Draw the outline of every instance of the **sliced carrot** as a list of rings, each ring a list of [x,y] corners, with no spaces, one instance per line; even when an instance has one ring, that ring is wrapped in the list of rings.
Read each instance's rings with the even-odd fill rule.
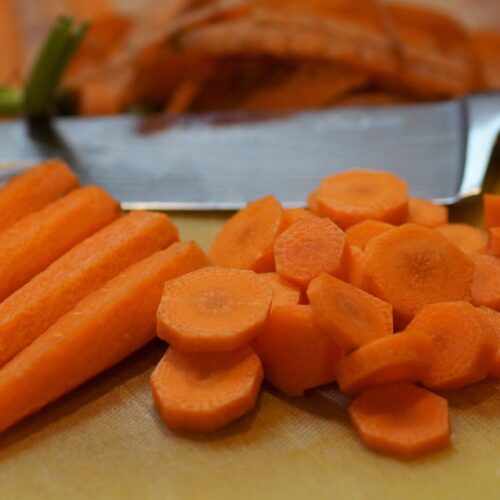
[[[422,381],[427,387],[442,390],[456,389],[483,380],[487,375],[497,350],[497,340],[491,327],[479,311],[467,302],[446,302],[448,303],[432,304],[425,307],[418,313],[408,327],[408,331],[415,330],[429,334],[434,342],[434,353],[431,366]]]
[[[488,252],[492,255],[497,256],[495,257],[500,257],[500,227],[490,227],[488,231],[489,235],[489,243]]]
[[[500,227],[500,195],[490,194],[483,194],[484,220],[486,228],[496,227]]]
[[[349,273],[347,281],[354,286],[363,290],[368,291],[369,289],[369,278],[365,268],[365,252],[356,246],[351,246],[351,255]]]
[[[424,305],[440,302],[464,300],[470,299],[474,265],[470,258],[441,234],[433,230],[412,224],[407,224],[380,235],[369,243],[365,255],[365,268],[369,276],[370,292],[393,305],[396,323],[399,328],[404,327]]]
[[[307,294],[317,322],[332,338],[337,345],[346,351],[350,351],[362,345],[393,333],[392,309],[391,305],[349,284],[324,273],[312,280],[307,290]]]
[[[460,248],[463,252],[468,254],[478,252],[484,252],[487,247],[487,238],[485,233],[481,230],[471,225],[459,223],[451,223],[449,224],[444,224],[436,228],[435,230],[441,233],[450,241]]]
[[[166,216],[157,213],[133,212],[102,229],[69,251],[0,304],[0,366],[2,366],[37,338],[52,324],[74,307],[80,300],[132,264],[167,246],[178,238],[176,228]]]
[[[496,378],[500,377],[500,313],[494,310],[483,306],[478,309],[483,315],[489,323],[496,337],[497,341],[497,348],[495,356],[490,368],[488,375]]]
[[[450,441],[450,430],[449,413],[447,400],[422,388],[405,383],[370,388],[350,404],[349,411],[351,421],[362,442],[368,447],[376,451],[395,455],[407,458],[413,458],[436,451],[447,446]]]
[[[308,197],[308,207],[310,211],[314,214],[319,215],[319,209],[318,190],[311,192]]]
[[[347,277],[350,257],[350,248],[346,241],[345,233],[334,223],[326,218],[308,217],[299,219],[288,228],[277,238],[274,249],[276,266],[276,270],[280,275],[304,288],[307,287],[308,283],[322,272],[326,272],[341,277]]]
[[[477,306],[482,305],[494,309],[500,310],[500,259],[489,255],[475,254],[471,256],[475,264],[475,269],[472,287],[472,303]]]
[[[431,200],[420,198],[410,198],[408,208],[409,208],[408,215],[408,222],[430,228],[434,228],[448,223],[448,208],[443,205],[434,204]]]
[[[284,210],[285,222],[287,227],[294,223],[297,219],[304,217],[312,217],[316,215],[310,210],[298,207],[293,208],[288,208]]]
[[[234,215],[224,226],[216,237],[209,254],[215,265],[219,266],[249,269],[259,272],[274,271],[274,243],[277,237],[286,226],[284,211],[277,199],[272,196],[267,196],[259,200],[250,203],[243,209]]]
[[[258,276],[265,281],[271,288],[273,292],[271,307],[271,310],[279,306],[289,304],[298,304],[300,300],[301,292],[300,288],[285,279],[276,273],[263,273]]]
[[[347,242],[352,246],[356,246],[364,250],[369,241],[380,234],[394,228],[394,225],[375,220],[367,220],[349,227],[346,231]]]
[[[351,170],[328,177],[322,180],[316,193],[319,211],[320,215],[329,217],[337,224],[344,229],[357,223],[370,219],[377,220],[397,225],[406,221],[408,210],[408,186],[403,180],[388,172],[360,170]]]
[[[126,104],[128,91],[126,79],[113,76],[103,75],[84,82],[77,88],[78,111],[80,115],[89,116],[111,115],[121,113]]]
[[[223,352],[235,350],[249,342],[264,330],[272,299],[272,289],[252,271],[214,267],[207,267],[187,274],[167,283],[158,312],[158,336],[171,344],[175,349],[186,352]]]
[[[4,187],[0,189],[0,233],[30,213],[38,210],[80,185],[78,179],[63,161],[55,160],[49,160],[32,167],[7,182]]]
[[[14,85],[18,86],[22,83],[23,65],[23,47],[19,14],[15,0],[0,0],[0,11],[2,14],[0,17],[0,45],[2,48],[0,60],[0,84],[5,85]]]

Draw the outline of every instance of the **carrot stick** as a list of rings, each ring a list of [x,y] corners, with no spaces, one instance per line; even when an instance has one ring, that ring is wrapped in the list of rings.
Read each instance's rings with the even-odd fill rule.
[[[460,248],[463,252],[468,254],[486,251],[487,245],[487,237],[483,231],[467,224],[457,223],[452,223],[450,224],[444,224],[436,228],[435,230],[441,233],[450,241]]]
[[[66,164],[58,160],[48,160],[32,167],[26,171],[8,181],[0,191],[0,233],[29,213],[39,210],[48,204],[54,201],[79,185],[78,179],[71,171]]]
[[[373,220],[367,220],[349,227],[346,231],[347,242],[352,246],[356,246],[365,251],[366,246],[370,240],[382,233],[394,228],[394,225],[379,221]]]
[[[365,252],[356,246],[351,246],[351,256],[349,273],[348,277],[347,282],[351,284],[357,288],[367,291],[369,290],[369,278],[367,272],[365,268]]]
[[[161,214],[142,212],[135,212],[117,220],[82,242],[60,258],[0,304],[0,366],[2,366],[43,333],[48,327],[73,308],[80,300],[132,264],[167,246],[177,239],[177,230],[166,216]]]
[[[155,403],[164,421],[170,429],[204,432],[212,432],[225,426],[245,414],[255,406],[263,376],[262,366],[258,357],[250,348],[245,346],[236,351],[224,353],[183,353],[170,348],[154,370],[150,382]]]
[[[273,293],[271,306],[271,310],[279,306],[289,304],[298,304],[300,300],[301,292],[300,288],[285,279],[276,273],[273,272],[269,273],[263,273],[258,276],[267,283],[271,288]]]
[[[497,348],[495,356],[490,368],[488,375],[491,377],[500,378],[500,313],[494,310],[483,306],[478,309],[483,315],[489,323],[496,337],[497,341]]]
[[[495,257],[500,257],[500,227],[490,227],[488,231],[489,235],[489,241],[488,252],[492,255],[497,256]]]
[[[450,428],[448,404],[445,399],[422,388],[406,383],[396,384],[371,388],[362,394],[350,405],[349,410],[351,421],[362,442],[368,447],[378,452],[387,453],[406,458],[413,458],[436,451],[449,445],[450,439]]]
[[[294,223],[297,219],[304,217],[312,217],[316,215],[310,210],[298,207],[288,208],[284,210],[285,222],[287,228]]]
[[[166,284],[158,313],[158,336],[171,344],[175,349],[186,352],[225,352],[237,349],[249,342],[263,331],[272,301],[272,289],[252,271],[213,267],[207,267],[182,276]]]
[[[483,194],[484,220],[486,228],[496,227],[500,227],[500,195],[490,194]]]
[[[120,216],[121,212],[118,202],[99,187],[89,186],[73,191],[39,211],[28,215],[0,234],[0,302],[1,302],[73,247]]]
[[[475,254],[470,256],[475,264],[475,269],[471,292],[472,292],[472,303],[477,306],[482,305],[494,309],[500,310],[500,260],[490,255]]]
[[[123,359],[155,337],[155,316],[165,281],[178,275],[208,264],[208,259],[195,243],[175,243],[166,250],[157,252],[130,267],[79,302],[75,308],[62,317],[10,362],[0,370],[0,431],[4,430],[23,418],[55,400],[89,379]]]
[[[447,206],[434,204],[431,200],[420,198],[410,198],[408,207],[409,209],[407,222],[413,223],[419,225],[430,228],[434,228],[448,223],[448,210]]]

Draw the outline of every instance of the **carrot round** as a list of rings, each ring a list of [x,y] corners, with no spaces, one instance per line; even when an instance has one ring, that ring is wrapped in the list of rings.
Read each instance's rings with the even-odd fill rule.
[[[395,227],[394,225],[379,221],[373,220],[366,220],[349,227],[346,231],[347,242],[352,246],[356,246],[363,250],[364,250],[368,242],[375,237]]]
[[[408,217],[407,222],[412,223],[429,228],[434,228],[448,223],[448,210],[447,206],[434,204],[431,200],[420,198],[410,198],[408,208]]]
[[[319,207],[318,190],[314,191],[309,194],[307,202],[308,202],[308,209],[315,215],[319,215]]]
[[[406,383],[402,383],[371,388],[357,397],[349,407],[351,421],[362,442],[368,447],[378,452],[387,453],[406,458],[413,458],[436,451],[445,447],[450,443],[450,428],[448,404],[445,399],[422,388]]]
[[[471,290],[472,294],[472,303],[477,306],[482,305],[494,309],[500,310],[500,259],[486,254],[475,254],[471,256],[475,265],[474,277]]]
[[[243,415],[253,408],[257,400],[263,377],[262,365],[258,357],[250,348],[245,346],[233,352],[219,353],[182,353],[170,347],[151,375],[150,381],[155,404],[167,426],[172,429],[189,431],[212,432],[225,426]]]
[[[271,288],[273,292],[271,307],[271,310],[279,306],[289,304],[298,304],[300,300],[301,294],[301,289],[274,272],[269,273],[263,273],[258,276],[267,283]]]
[[[496,337],[497,341],[497,347],[495,356],[488,373],[489,376],[497,378],[500,377],[500,314],[499,312],[483,306],[478,309],[483,315],[489,323]]]
[[[485,233],[481,230],[468,224],[456,223],[451,223],[439,226],[435,230],[441,233],[450,241],[460,248],[463,252],[468,254],[478,252],[484,252],[487,247],[487,238]]]
[[[347,282],[360,289],[367,291],[369,290],[369,278],[365,268],[365,252],[356,246],[351,246],[350,266]]]
[[[216,266],[231,267],[253,270],[257,272],[263,272],[274,271],[274,243],[277,237],[285,227],[286,223],[283,209],[278,201],[272,196],[267,196],[259,200],[251,202],[243,209],[237,213],[225,224],[216,237],[210,249],[209,255]]]
[[[377,220],[397,225],[406,221],[408,209],[408,186],[403,180],[396,176],[387,172],[362,170],[351,170],[323,179],[316,193],[319,213],[330,218],[343,229],[368,219]]]
[[[346,241],[345,233],[334,223],[326,218],[309,217],[299,219],[281,234],[276,240],[274,253],[275,253],[276,270],[280,275],[304,288],[307,287],[308,283],[322,272],[326,272],[341,277],[347,277],[350,253],[350,249]]]
[[[307,209],[298,207],[293,207],[295,208],[290,208],[284,209],[285,225],[287,227],[293,224],[297,220],[303,217],[314,217],[315,215],[313,212]]]
[[[158,336],[171,344],[175,349],[186,352],[224,352],[234,350],[249,342],[264,330],[272,299],[272,289],[252,271],[214,267],[207,267],[182,276],[166,284],[158,312]]]
[[[488,229],[489,239],[488,253],[497,257],[500,257],[500,227],[492,227]]]
[[[483,194],[484,220],[486,228],[496,227],[500,227],[500,195],[488,194]]]

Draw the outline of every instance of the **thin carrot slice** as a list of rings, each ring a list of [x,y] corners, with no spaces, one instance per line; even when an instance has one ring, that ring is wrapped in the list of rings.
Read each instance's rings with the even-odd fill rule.
[[[410,198],[409,203],[408,220],[406,221],[412,223],[430,228],[434,228],[448,223],[448,208],[443,205],[434,204],[431,200],[420,198]]]
[[[319,213],[330,218],[343,229],[369,219],[377,220],[397,225],[406,221],[408,210],[408,186],[403,180],[388,172],[360,170],[352,170],[324,178],[317,191]]]
[[[352,246],[356,246],[365,251],[366,246],[371,239],[395,227],[394,225],[375,220],[367,220],[349,227],[346,231],[347,242]]]
[[[289,304],[298,304],[300,300],[301,292],[300,288],[285,279],[276,273],[263,273],[258,276],[262,279],[271,287],[273,294],[271,306],[271,310],[279,306]]]
[[[276,270],[280,275],[304,288],[307,287],[308,283],[322,272],[327,272],[338,277],[347,277],[349,265],[350,248],[346,241],[345,233],[334,223],[327,218],[312,217],[299,219],[281,234],[276,240],[274,253],[275,253]]]
[[[488,375],[491,377],[500,378],[500,313],[494,310],[483,306],[478,309],[483,315],[489,323],[492,328],[497,340],[497,348],[495,356],[490,368]]]
[[[500,310],[500,259],[489,255],[475,254],[471,256],[475,264],[475,269],[472,287],[472,303],[477,306],[482,305],[494,309]]]
[[[429,334],[434,342],[434,354],[431,366],[422,381],[427,387],[442,390],[456,389],[483,380],[487,375],[497,350],[497,340],[491,327],[479,311],[467,302],[446,302],[448,303],[432,304],[425,307],[418,313],[408,327],[408,331],[415,330]]]
[[[441,449],[449,445],[451,432],[450,428],[448,404],[447,400],[422,388],[406,383],[402,383],[371,388],[362,394],[350,405],[349,410],[351,421],[362,442],[368,447],[378,452],[387,453],[406,458],[415,458]]]
[[[435,230],[441,233],[450,241],[460,248],[463,252],[468,254],[478,252],[482,252],[486,251],[487,245],[487,238],[485,233],[481,230],[471,225],[459,223],[452,223],[448,224],[444,224],[436,228]]]
[[[0,233],[27,215],[42,208],[46,205],[54,201],[79,185],[79,180],[71,171],[66,164],[58,160],[49,160],[32,167],[23,173],[9,180],[0,191]]]
[[[310,211],[314,214],[319,215],[319,209],[318,190],[311,192],[308,197],[308,207]]]
[[[171,344],[175,349],[186,352],[223,352],[235,350],[249,342],[264,330],[272,299],[272,289],[252,271],[214,267],[210,267],[186,274],[166,284],[161,303],[158,312],[158,336]]]
[[[490,227],[488,231],[489,235],[489,243],[488,252],[492,255],[497,256],[495,257],[500,257],[500,227]]]
[[[365,252],[356,246],[351,246],[351,256],[349,272],[347,282],[360,289],[367,291],[369,290],[369,278],[365,268]]]
[[[243,347],[236,351],[224,353],[183,353],[170,348],[152,373],[151,386],[155,404],[167,426],[171,429],[204,432],[210,432],[220,429],[242,416],[254,407],[257,400],[263,377],[262,365],[257,355],[248,347]]]
[[[500,227],[500,195],[488,194],[483,194],[484,220],[486,228],[496,227]]]
[[[237,213],[228,221],[217,235],[209,253],[212,260],[216,266],[231,267],[253,270],[257,272],[265,272],[274,271],[274,243],[277,237],[286,226],[283,208],[274,196],[267,196],[259,200],[250,203],[243,209]]]
[[[435,231],[412,224],[407,224],[380,235],[369,243],[365,255],[365,268],[369,276],[370,292],[393,305],[396,323],[399,328],[404,327],[421,308],[427,304],[450,301],[469,300],[474,270],[474,265],[470,258],[442,235]]]
[[[255,340],[258,346],[258,353],[263,363],[265,378],[281,391],[289,396],[302,396],[305,390],[336,381],[337,367],[342,354],[341,350],[321,328],[315,319],[311,306],[307,305],[283,305],[271,311],[266,331]]]
[[[69,251],[0,304],[0,366],[2,366],[37,338],[52,324],[69,311],[83,298],[129,266],[159,250],[163,249],[178,238],[177,230],[167,217],[161,214],[144,212],[134,212],[119,219],[88,238]]]
[[[353,286],[324,273],[312,280],[307,290],[307,294],[317,322],[332,338],[337,345],[347,352],[359,347],[362,345],[393,333],[392,309],[391,305]]]
[[[284,210],[285,222],[287,227],[291,225],[300,218],[305,217],[314,217],[315,215],[313,212],[307,209],[298,207],[288,208]]]

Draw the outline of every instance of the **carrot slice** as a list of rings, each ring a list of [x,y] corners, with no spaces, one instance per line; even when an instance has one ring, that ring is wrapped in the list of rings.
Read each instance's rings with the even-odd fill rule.
[[[497,347],[495,356],[490,368],[488,375],[496,378],[500,377],[500,313],[494,310],[483,306],[478,309],[483,315],[489,323],[496,337],[497,343]]]
[[[347,242],[352,246],[356,246],[365,251],[366,246],[371,239],[395,227],[394,225],[379,221],[373,220],[367,220],[349,227],[346,231]]]
[[[484,220],[486,228],[496,227],[500,227],[500,195],[488,194],[483,194]]]
[[[264,368],[265,378],[283,393],[292,396],[301,396],[308,389],[330,383],[336,380],[337,367],[343,352],[321,328],[315,319],[311,306],[307,305],[283,305],[272,310],[270,314],[267,329],[263,334],[256,338],[258,349]]]
[[[225,426],[242,416],[254,407],[257,400],[263,377],[262,365],[258,357],[250,348],[245,346],[236,351],[224,353],[183,353],[170,348],[152,373],[150,382],[155,403],[164,421],[171,429],[204,432],[212,432]]]
[[[297,207],[293,207],[295,208],[290,208],[284,209],[285,223],[286,227],[288,227],[294,223],[297,219],[304,217],[313,217],[316,215],[312,211],[303,208]]]
[[[319,324],[332,338],[337,345],[346,351],[350,351],[364,344],[393,333],[392,309],[391,305],[353,286],[324,273],[312,280],[307,290],[307,294],[316,319]]]
[[[408,327],[408,331],[415,330],[429,334],[434,342],[434,354],[431,366],[422,381],[427,387],[442,390],[456,389],[483,380],[487,375],[497,350],[497,341],[493,330],[477,309],[467,302],[446,302],[448,303],[432,304],[425,307],[418,313]]]
[[[433,342],[430,336],[424,333],[414,331],[400,333],[381,338],[364,345],[343,359],[340,364],[338,374],[338,380],[341,391],[349,395],[357,394],[370,387],[392,383],[417,382],[423,378],[430,366],[433,352]]]
[[[234,350],[249,342],[264,330],[272,299],[272,289],[252,271],[236,269],[210,267],[186,274],[166,284],[161,303],[158,312],[158,336],[171,344],[175,349],[187,352],[224,352]]]
[[[365,268],[365,252],[356,246],[351,246],[351,256],[349,273],[347,281],[354,286],[363,290],[368,291],[369,289],[369,278]]]
[[[274,243],[277,237],[285,227],[284,211],[279,202],[272,196],[267,196],[259,200],[250,203],[243,209],[234,215],[224,226],[216,237],[209,254],[215,265],[219,266],[249,269],[259,272],[274,271]]]
[[[500,310],[500,260],[493,256],[480,254],[470,255],[475,264],[475,269],[472,287],[472,303],[475,305],[482,305],[494,309]]]
[[[403,180],[388,172],[360,170],[351,170],[328,177],[321,182],[317,192],[317,197],[319,213],[330,218],[343,229],[368,219],[377,220],[397,225],[406,221],[408,210],[408,186]]]
[[[401,327],[407,324],[416,313],[426,304],[450,301],[469,300],[474,270],[474,265],[470,258],[443,236],[436,231],[412,224],[407,224],[380,235],[369,243],[365,255],[365,268],[369,276],[370,292],[393,305],[396,323]]]
[[[422,388],[406,383],[402,383],[371,388],[362,394],[350,405],[349,410],[351,421],[362,442],[368,447],[376,451],[395,455],[406,458],[415,458],[436,451],[449,445],[450,439],[450,428],[448,404],[447,400]]]
[[[279,306],[289,304],[298,304],[300,300],[301,292],[300,288],[285,279],[276,273],[263,273],[259,275],[271,288],[273,292],[271,307],[271,310]]]
[[[15,0],[0,0],[0,11],[2,14],[0,17],[0,45],[2,48],[2,56],[0,59],[0,81],[2,85],[21,85],[23,74],[23,63],[24,55],[19,14]]]
[[[450,241],[460,248],[463,252],[468,254],[478,252],[484,252],[487,247],[487,238],[484,232],[477,228],[467,224],[457,223],[451,223],[449,224],[444,224],[436,228],[435,230],[441,233]]]
[[[274,253],[275,253],[276,270],[280,275],[304,288],[307,287],[308,283],[322,272],[326,272],[341,277],[347,277],[350,253],[350,249],[343,231],[329,219],[316,217],[300,218],[281,234],[276,240]]]
[[[30,213],[38,210],[75,188],[79,185],[79,181],[66,164],[58,160],[49,160],[32,167],[7,182],[4,187],[0,189],[0,233]]]
[[[431,200],[420,198],[410,198],[408,208],[409,208],[408,215],[408,222],[430,228],[434,228],[448,223],[448,208],[443,205],[434,204]]]
[[[164,248],[177,239],[177,230],[167,217],[161,214],[144,212],[134,212],[117,220],[77,245],[0,304],[0,366],[3,365],[42,334],[47,328],[70,310],[83,298],[127,267],[157,251]]]
[[[489,243],[488,252],[492,255],[497,256],[495,257],[500,257],[500,227],[492,227],[488,229],[489,237]]]
[[[311,192],[308,197],[308,207],[311,212],[316,215],[319,215],[319,209],[318,190]]]

